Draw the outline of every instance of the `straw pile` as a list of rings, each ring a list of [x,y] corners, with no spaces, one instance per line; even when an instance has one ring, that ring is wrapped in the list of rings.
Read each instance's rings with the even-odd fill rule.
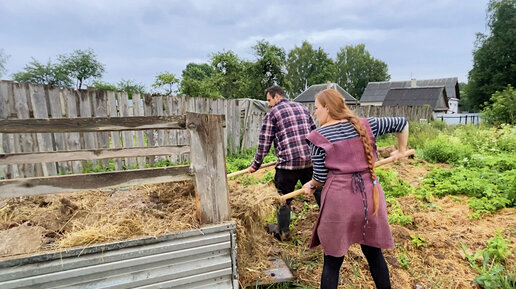
[[[4,243],[0,247],[0,258],[18,254],[57,250],[121,240],[132,239],[147,236],[158,236],[166,233],[190,229],[199,228],[199,224],[195,218],[195,202],[193,186],[192,182],[180,182],[137,187],[129,191],[91,191],[66,194],[56,194],[18,198],[3,200],[0,206],[0,227],[3,236],[17,234],[15,229],[21,225],[39,228],[42,235],[39,241],[39,246],[32,245],[30,250],[15,250],[15,254],[6,249],[20,246],[19,242]]]
[[[235,183],[231,185],[231,193],[230,198],[232,213],[232,218],[237,222],[237,237],[238,259],[239,282],[243,285],[249,285],[259,280],[267,282],[267,276],[264,276],[263,271],[271,267],[270,257],[278,254],[273,245],[273,238],[265,232],[266,219],[276,212],[276,206],[280,204],[281,199],[273,185],[264,185],[262,184],[251,187],[246,187],[241,184]]]
[[[193,182],[178,182],[155,185],[134,187],[130,190],[92,191],[63,194],[55,194],[9,199],[0,201],[0,259],[18,257],[33,253],[39,253],[88,246],[102,243],[153,236],[201,227],[195,216],[196,209]],[[273,185],[260,185],[246,187],[237,181],[231,181],[230,194],[232,217],[237,222],[237,239],[239,275],[241,284],[247,284],[264,279],[262,271],[270,267],[269,257],[273,254],[272,237],[265,232],[265,220],[275,213],[277,204],[281,201]],[[20,238],[24,238],[24,242],[19,242]]]

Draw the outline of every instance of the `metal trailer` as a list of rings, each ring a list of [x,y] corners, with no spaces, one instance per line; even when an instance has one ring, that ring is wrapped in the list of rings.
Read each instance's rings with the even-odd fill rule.
[[[69,250],[0,261],[0,288],[6,289],[12,288],[191,288],[238,288],[236,237],[236,224],[232,221],[214,225],[205,226],[200,229],[177,232],[154,238],[147,238],[104,244]]]

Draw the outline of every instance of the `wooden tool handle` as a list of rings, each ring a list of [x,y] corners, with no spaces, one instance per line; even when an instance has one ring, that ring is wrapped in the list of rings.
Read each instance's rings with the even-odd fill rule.
[[[303,193],[304,191],[304,189],[302,188],[300,189],[284,195],[280,197],[283,199],[281,200],[286,200],[290,198],[292,198]],[[375,167],[378,167],[395,161],[393,157],[388,157],[390,158],[383,159],[379,161],[375,162]],[[414,148],[409,150],[407,150],[403,155],[403,157],[407,157],[414,154],[415,152]]]
[[[238,176],[244,174],[248,172],[248,168],[245,169],[228,174],[227,173],[227,178],[232,178],[230,177]],[[271,163],[262,164],[260,168],[263,168],[275,165],[277,163],[275,162],[269,162]]]

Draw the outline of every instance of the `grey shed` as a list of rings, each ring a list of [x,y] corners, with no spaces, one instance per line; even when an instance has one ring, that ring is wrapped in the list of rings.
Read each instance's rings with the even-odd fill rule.
[[[356,104],[359,102],[339,85],[335,83],[328,84],[321,84],[313,85],[297,96],[294,101],[302,103],[315,103],[315,95],[321,91],[327,88],[328,85],[333,88],[337,90],[344,98],[346,104]]]

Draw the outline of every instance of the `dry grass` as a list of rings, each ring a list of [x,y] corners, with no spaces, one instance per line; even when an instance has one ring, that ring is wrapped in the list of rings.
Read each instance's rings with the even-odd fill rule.
[[[257,185],[252,187],[245,187],[237,182],[231,183],[231,193],[230,198],[231,202],[232,216],[237,224],[237,238],[238,258],[239,280],[241,284],[248,285],[255,281],[264,279],[263,270],[271,267],[270,257],[274,255],[272,243],[273,238],[266,233],[265,228],[266,225],[265,220],[276,211],[276,207],[281,201],[277,192],[273,186],[269,185]]]
[[[29,245],[21,246],[16,238],[10,238],[11,242],[4,247],[18,247],[19,250],[6,250],[0,257],[4,259],[18,257],[32,253],[41,253],[87,246],[97,244],[166,234],[201,227],[195,216],[195,206],[194,187],[192,182],[180,182],[146,186],[134,187],[130,190],[94,191],[28,197],[4,200],[0,204],[0,228],[4,235],[19,235],[17,228],[23,226],[37,229],[43,235]],[[241,284],[248,284],[259,279],[263,279],[262,271],[270,266],[272,239],[264,230],[266,218],[275,212],[277,204],[282,201],[272,185],[259,185],[247,188],[237,181],[230,181],[231,192],[230,196],[232,215],[237,224],[238,265]]]
[[[59,250],[108,242],[139,238],[146,236],[157,236],[167,233],[201,227],[195,217],[195,202],[193,186],[191,182],[181,182],[137,187],[129,191],[93,191],[28,197],[4,200],[0,212],[0,228],[8,234],[8,229],[16,227],[22,224],[44,228],[44,240],[40,247],[40,251]]]

